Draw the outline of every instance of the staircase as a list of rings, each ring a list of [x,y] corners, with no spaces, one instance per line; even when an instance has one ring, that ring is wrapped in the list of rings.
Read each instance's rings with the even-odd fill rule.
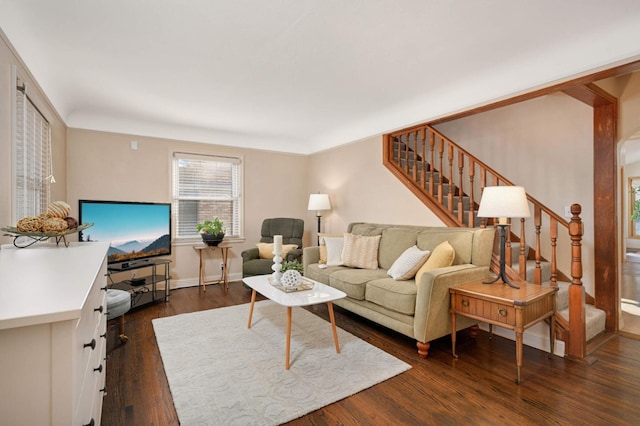
[[[564,341],[566,356],[575,359],[585,359],[605,334],[606,313],[594,307],[594,298],[585,293],[582,281],[581,241],[582,235],[581,208],[577,203],[571,206],[572,217],[569,222],[527,194],[533,213],[533,220],[520,219],[508,227],[506,256],[507,276],[513,281],[525,281],[540,285],[558,287],[556,322],[557,338]],[[494,220],[476,217],[482,191],[486,186],[509,185],[513,184],[452,141],[427,124],[423,124],[384,135],[383,142],[383,163],[391,172],[448,226],[477,227],[494,226]],[[491,271],[499,271],[498,247],[495,246]],[[533,239],[528,245],[528,237]]]

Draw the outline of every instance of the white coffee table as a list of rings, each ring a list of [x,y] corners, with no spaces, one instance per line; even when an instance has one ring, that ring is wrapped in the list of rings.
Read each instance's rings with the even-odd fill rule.
[[[292,307],[297,306],[306,306],[323,303],[327,303],[336,350],[340,354],[340,350],[335,321],[332,301],[346,297],[346,293],[316,281],[306,279],[314,284],[313,289],[287,293],[273,286],[269,282],[270,275],[260,275],[242,279],[245,284],[252,288],[251,302],[248,323],[248,328],[251,328],[252,322],[252,316],[257,292],[271,300],[287,308],[286,342],[285,369],[288,370],[290,366],[290,345],[292,314]]]

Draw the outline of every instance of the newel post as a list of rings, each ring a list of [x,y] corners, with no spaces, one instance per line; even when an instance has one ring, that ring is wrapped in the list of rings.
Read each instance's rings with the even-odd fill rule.
[[[569,226],[569,231],[571,242],[571,271],[572,279],[569,288],[569,342],[567,352],[568,356],[574,358],[584,358],[586,354],[585,310],[584,306],[585,302],[585,297],[582,282],[582,266],[581,243],[583,232],[583,225],[580,218],[581,208],[580,204],[572,204],[571,209],[572,217]]]

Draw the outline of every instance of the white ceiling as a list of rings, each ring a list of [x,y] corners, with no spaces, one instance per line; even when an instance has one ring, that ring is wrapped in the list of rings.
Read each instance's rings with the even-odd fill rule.
[[[73,127],[300,153],[310,153],[441,116],[608,67],[640,58],[640,1],[636,0],[477,0],[145,0],[0,0],[0,26],[68,126]]]

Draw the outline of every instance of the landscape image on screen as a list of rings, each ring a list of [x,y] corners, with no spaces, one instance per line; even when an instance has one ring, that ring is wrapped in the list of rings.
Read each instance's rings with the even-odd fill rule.
[[[93,241],[110,242],[108,253],[108,264],[171,254],[171,233],[170,204],[136,203],[98,202],[80,201],[81,223],[93,223],[93,225],[82,232],[80,236],[80,241]]]

